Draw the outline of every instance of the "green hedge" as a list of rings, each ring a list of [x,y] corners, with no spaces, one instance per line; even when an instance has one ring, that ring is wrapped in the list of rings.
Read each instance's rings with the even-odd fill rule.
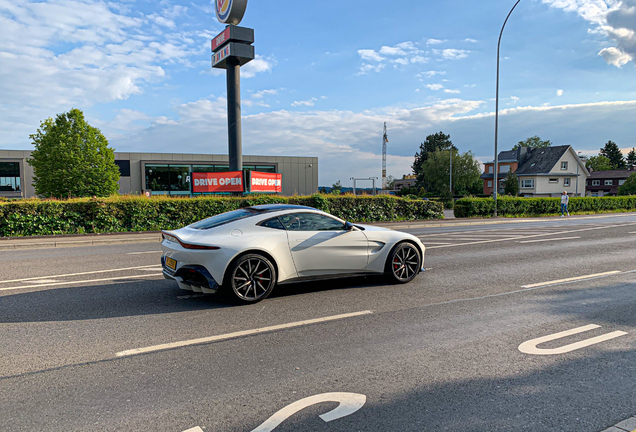
[[[498,199],[498,216],[531,216],[560,214],[560,198],[524,198],[502,197]],[[580,212],[603,212],[636,210],[636,196],[627,196],[625,197],[584,197],[570,198],[568,209],[571,213]],[[494,209],[494,200],[490,198],[463,198],[455,202],[454,214],[456,218],[473,217],[487,217],[492,216]]]
[[[284,197],[276,196],[256,196],[241,198],[218,197],[202,198],[184,198],[125,196],[102,199],[44,200],[32,199],[0,202],[0,236],[7,237],[36,235],[155,231],[176,229],[217,214],[253,205],[273,203],[283,203],[310,206],[330,213],[347,221],[360,222],[437,219],[444,218],[440,204],[419,200],[411,200],[387,196],[371,197],[339,196],[315,194],[311,196]]]

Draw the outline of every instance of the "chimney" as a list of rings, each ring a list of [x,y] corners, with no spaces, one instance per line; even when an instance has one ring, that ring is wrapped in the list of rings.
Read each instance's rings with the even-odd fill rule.
[[[525,160],[527,157],[528,147],[527,147],[522,146],[518,148],[517,153],[517,160],[519,164],[522,164]]]

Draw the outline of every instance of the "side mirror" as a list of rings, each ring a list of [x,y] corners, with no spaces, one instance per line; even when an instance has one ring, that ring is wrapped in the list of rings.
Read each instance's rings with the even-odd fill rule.
[[[349,222],[345,222],[344,229],[347,231],[352,231],[354,229],[354,225]]]

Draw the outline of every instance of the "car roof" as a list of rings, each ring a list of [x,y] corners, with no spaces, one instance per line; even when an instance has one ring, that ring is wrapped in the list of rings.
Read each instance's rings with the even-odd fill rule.
[[[248,207],[248,209],[252,209],[260,213],[269,213],[282,211],[295,210],[318,210],[311,207],[298,205],[280,204],[266,204],[264,205],[260,205]]]

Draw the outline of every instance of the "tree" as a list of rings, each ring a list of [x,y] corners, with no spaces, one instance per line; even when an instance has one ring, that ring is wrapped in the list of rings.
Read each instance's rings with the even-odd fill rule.
[[[331,193],[335,194],[339,194],[341,193],[342,185],[340,180],[337,181],[337,182],[332,185],[332,188]]]
[[[461,154],[455,149],[452,150],[453,170],[453,195],[466,195],[479,193],[483,188],[483,184],[480,178],[481,172],[480,163],[476,160],[471,152]],[[450,157],[449,150],[438,150],[429,154],[427,159],[422,165],[422,170],[426,176],[426,181],[431,185],[426,190],[435,194],[441,195],[449,191],[449,171]]]
[[[114,149],[108,147],[108,141],[97,128],[92,127],[86,122],[82,110],[72,109],[66,113],[58,114],[54,120],[49,118],[42,122],[36,133],[29,136],[35,148],[27,162],[33,167],[34,172],[33,183],[37,194],[46,197],[76,197],[94,196],[105,197],[118,192],[119,169],[114,162]]]
[[[586,163],[586,167],[588,170],[591,169],[594,171],[607,171],[612,170],[611,162],[607,157],[600,155],[596,156],[589,157]]]
[[[389,190],[393,190],[395,178],[391,175],[388,175],[386,179],[386,189]]]
[[[636,173],[632,173],[627,179],[624,184],[619,187],[618,190],[618,195],[622,196],[625,195],[636,195]]]
[[[519,181],[517,175],[514,173],[508,173],[507,177],[504,183],[504,189],[505,193],[509,195],[516,196],[519,194]]]
[[[630,165],[636,165],[636,150],[635,148],[631,148],[633,149],[628,153],[627,158],[627,164]]]
[[[613,170],[617,170],[626,169],[627,165],[626,164],[625,159],[620,149],[616,143],[610,140],[605,145],[600,151],[600,155],[607,157],[610,161],[612,171]]]
[[[440,132],[427,136],[425,141],[420,146],[420,151],[415,154],[415,159],[412,166],[413,172],[417,177],[417,182],[420,187],[425,187],[425,189],[429,190],[431,189],[430,184],[426,179],[425,172],[422,167],[424,163],[428,160],[430,154],[440,150],[449,150],[453,145],[450,139],[450,135],[447,135],[440,131]]]
[[[542,148],[551,147],[552,142],[548,140],[543,141],[539,136],[535,135],[535,136],[528,138],[525,140],[520,142],[511,149],[516,150],[521,147],[536,148]]]

